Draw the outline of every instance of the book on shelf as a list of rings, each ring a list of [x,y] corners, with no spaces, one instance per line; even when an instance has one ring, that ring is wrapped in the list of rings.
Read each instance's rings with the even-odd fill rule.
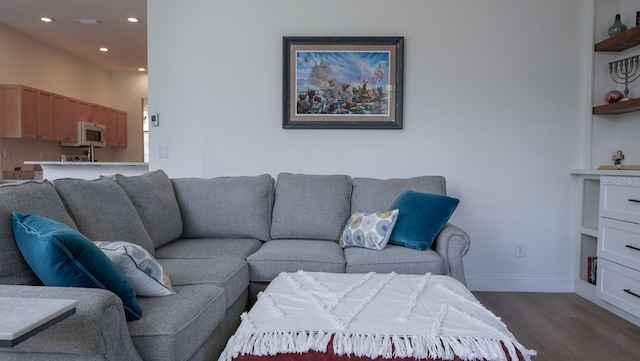
[[[587,257],[587,282],[588,282],[595,285],[596,284],[597,276],[597,257]]]

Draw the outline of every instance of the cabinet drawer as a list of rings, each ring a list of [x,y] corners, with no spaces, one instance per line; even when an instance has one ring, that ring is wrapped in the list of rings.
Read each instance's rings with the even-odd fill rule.
[[[630,222],[640,223],[640,177],[615,177],[603,176],[601,178],[600,211],[600,216],[610,218],[624,220]]]
[[[635,270],[630,269],[604,259],[598,258],[597,296],[603,300],[637,317],[640,317],[640,272]]]
[[[634,269],[640,270],[640,224],[632,223],[605,218],[601,218],[598,237],[598,257],[606,259]]]

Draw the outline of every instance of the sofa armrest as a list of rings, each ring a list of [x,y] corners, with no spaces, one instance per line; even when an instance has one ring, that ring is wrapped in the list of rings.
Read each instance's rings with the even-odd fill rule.
[[[112,292],[100,289],[14,285],[0,285],[0,297],[44,298],[61,299],[73,299],[79,301],[75,314],[11,348],[0,348],[0,359],[21,360],[84,360],[141,360],[133,344],[128,330],[121,299]]]
[[[448,222],[437,237],[434,246],[435,251],[443,257],[444,261],[444,274],[448,275],[456,279],[465,285],[466,283],[462,258],[468,251],[470,247],[470,240],[468,234],[460,228]]]

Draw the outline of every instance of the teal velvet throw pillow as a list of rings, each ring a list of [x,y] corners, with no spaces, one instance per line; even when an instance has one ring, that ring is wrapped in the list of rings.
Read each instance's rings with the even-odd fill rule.
[[[459,204],[459,200],[448,196],[414,191],[408,190],[401,194],[395,202],[391,209],[398,209],[399,211],[395,226],[389,240],[389,243],[402,245],[406,247],[421,250],[428,250]]]
[[[28,215],[13,211],[13,230],[17,245],[26,261],[45,286],[99,288],[111,291],[120,297],[123,303],[127,321],[140,319],[143,311],[135,298],[135,293],[130,284],[124,276],[102,251],[87,238],[79,232],[68,226],[48,218],[36,215]]]

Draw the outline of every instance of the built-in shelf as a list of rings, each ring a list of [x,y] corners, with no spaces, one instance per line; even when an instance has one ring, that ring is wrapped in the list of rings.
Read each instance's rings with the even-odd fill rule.
[[[593,115],[606,114],[620,114],[632,112],[640,110],[640,98],[632,98],[626,101],[620,101],[616,103],[607,104],[599,106],[593,107]]]
[[[640,26],[636,26],[627,30],[595,44],[594,49],[596,51],[617,51],[615,52],[623,51],[640,44]]]
[[[640,45],[640,26],[636,26],[595,44],[593,49],[597,52],[618,52],[626,50],[635,46]],[[632,98],[628,100],[620,102],[593,107],[593,115],[614,114],[620,114],[638,111],[640,110],[640,98]]]

